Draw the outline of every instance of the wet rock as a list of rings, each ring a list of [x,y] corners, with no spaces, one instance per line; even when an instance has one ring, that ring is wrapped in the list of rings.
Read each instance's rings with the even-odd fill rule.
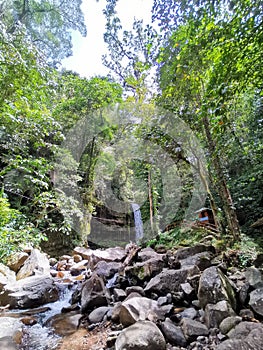
[[[23,252],[18,252],[14,254],[8,259],[7,265],[9,268],[15,272],[19,272],[18,271],[22,266],[27,259],[29,255],[27,253]]]
[[[10,308],[32,308],[37,307],[44,304],[58,300],[59,295],[57,287],[51,277],[42,275],[44,276],[31,276],[12,283],[6,285],[3,290],[2,294],[0,296],[0,304],[5,305],[10,304]]]
[[[110,307],[106,306],[102,306],[102,307],[97,308],[94,310],[89,314],[88,319],[91,324],[98,323],[102,322],[106,314],[110,311]]]
[[[223,300],[215,304],[207,304],[205,308],[205,314],[204,316],[205,322],[208,328],[218,328],[222,320],[230,316],[235,316],[236,314],[235,313],[227,301]]]
[[[230,282],[226,276],[217,268],[217,267],[213,266],[206,269],[202,274],[200,279],[198,293],[198,297],[201,307],[205,307],[208,303],[215,304],[220,301],[225,300],[229,302],[233,309],[236,309],[236,304],[235,293]]]
[[[222,334],[226,334],[238,324],[242,321],[242,317],[238,316],[231,316],[222,320],[222,321],[219,326],[219,328]]]
[[[62,314],[58,314],[49,319],[45,324],[45,326],[49,326],[53,328],[56,334],[60,335],[61,336],[67,336],[73,334],[78,328],[81,319],[81,315],[80,313],[72,312],[73,313]]]
[[[191,341],[195,340],[198,336],[207,335],[208,335],[209,332],[207,327],[203,324],[200,322],[193,320],[189,318],[183,318],[180,324],[181,327],[183,331],[184,335],[187,340]]]
[[[166,339],[170,344],[185,347],[187,344],[187,342],[183,333],[182,329],[178,326],[177,326],[168,318],[163,322],[161,324],[161,329]]]
[[[31,326],[32,326],[37,323],[37,318],[32,316],[27,316],[22,318],[21,317],[21,321],[24,325]]]
[[[246,279],[250,286],[256,289],[257,288],[263,287],[263,281],[262,274],[260,270],[254,267],[248,267],[245,273]]]
[[[27,259],[24,264],[18,272],[17,275],[17,280],[23,279],[30,276],[35,275],[46,275],[50,273],[50,268],[49,261],[46,255],[47,254],[42,253],[37,249],[32,249],[30,256]]]
[[[0,317],[0,339],[4,338],[5,337],[11,337],[13,340],[17,338],[17,337],[18,332],[20,335],[22,332],[22,327],[23,325],[19,319],[11,317]],[[5,348],[0,348],[3,349]]]
[[[71,266],[69,270],[72,275],[73,276],[77,276],[81,274],[82,273],[87,270],[89,262],[88,260],[81,260],[80,262],[76,263],[72,266]]]
[[[165,295],[170,292],[180,292],[180,284],[186,282],[188,276],[191,276],[198,273],[199,269],[195,266],[188,266],[182,268],[178,270],[164,270],[159,274],[150,280],[144,290],[147,293],[151,292],[155,292],[160,295]]]
[[[12,337],[8,336],[4,336],[3,338],[0,338],[0,349],[7,350],[18,350],[19,348],[18,344],[16,342]]]
[[[263,287],[261,288],[256,289],[250,293],[250,297],[249,304],[253,310],[253,311],[257,313],[258,315],[263,316]]]
[[[103,279],[96,274],[94,272],[91,277],[85,282],[84,283],[81,292],[81,313],[85,313],[90,310],[91,310],[96,307],[103,306],[107,306],[108,302],[109,296],[105,287]]]
[[[166,343],[164,337],[159,329],[153,322],[147,321],[139,321],[123,330],[117,338],[115,345],[115,350],[144,350],[148,349],[155,350],[166,350]]]

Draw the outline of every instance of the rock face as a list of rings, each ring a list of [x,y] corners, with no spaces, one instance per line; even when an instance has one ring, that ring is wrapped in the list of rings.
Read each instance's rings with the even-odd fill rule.
[[[213,266],[206,269],[202,274],[200,279],[198,293],[198,297],[200,304],[203,308],[208,304],[215,304],[220,301],[225,300],[229,302],[233,309],[236,309],[236,303],[235,294],[230,282],[226,276],[221,272],[221,270],[214,266]]]
[[[58,289],[55,284],[53,280],[50,276],[31,276],[18,281],[8,284],[4,287],[1,295],[0,296],[0,304],[4,306],[9,304],[11,308],[34,308],[44,304],[58,300]]]
[[[118,337],[115,346],[115,350],[165,350],[166,348],[166,343],[164,337],[159,329],[153,322],[147,321],[139,321],[122,331]]]

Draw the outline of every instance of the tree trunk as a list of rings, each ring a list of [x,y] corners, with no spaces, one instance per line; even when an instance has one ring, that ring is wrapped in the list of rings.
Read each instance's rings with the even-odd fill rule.
[[[216,151],[215,145],[210,129],[210,124],[207,115],[203,119],[206,137],[208,143],[208,147],[211,159],[217,178],[217,185],[218,193],[222,202],[225,216],[227,221],[228,228],[232,234],[235,241],[240,241],[240,230],[238,221],[235,209],[229,189],[227,185],[226,179],[223,170],[222,166],[221,161]]]
[[[151,176],[151,172],[149,168],[148,175],[148,188],[149,204],[150,221],[151,229],[152,233],[153,231],[153,202],[152,193]]]

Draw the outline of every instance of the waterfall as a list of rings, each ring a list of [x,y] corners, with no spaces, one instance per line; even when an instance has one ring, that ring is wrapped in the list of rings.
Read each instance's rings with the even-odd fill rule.
[[[131,204],[131,205],[133,212],[134,216],[135,232],[135,239],[136,243],[138,243],[140,239],[144,238],[143,237],[143,222],[141,216],[140,206],[138,204],[134,203]]]

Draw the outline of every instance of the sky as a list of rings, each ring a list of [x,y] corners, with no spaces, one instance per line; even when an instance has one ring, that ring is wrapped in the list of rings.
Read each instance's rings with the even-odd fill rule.
[[[95,0],[83,0],[82,8],[85,18],[87,29],[87,35],[84,39],[78,32],[72,32],[73,46],[73,56],[70,57],[62,61],[62,66],[67,69],[79,73],[81,76],[89,78],[96,75],[107,75],[108,71],[106,67],[104,67],[101,61],[101,56],[107,52],[106,46],[103,40],[103,34],[105,31],[105,26],[106,20],[102,12],[103,8],[105,8],[106,0],[101,0],[98,2]],[[128,30],[131,29],[134,18],[144,20],[144,24],[151,22],[151,11],[153,0],[119,0],[117,7],[118,16],[121,20],[124,29]]]

